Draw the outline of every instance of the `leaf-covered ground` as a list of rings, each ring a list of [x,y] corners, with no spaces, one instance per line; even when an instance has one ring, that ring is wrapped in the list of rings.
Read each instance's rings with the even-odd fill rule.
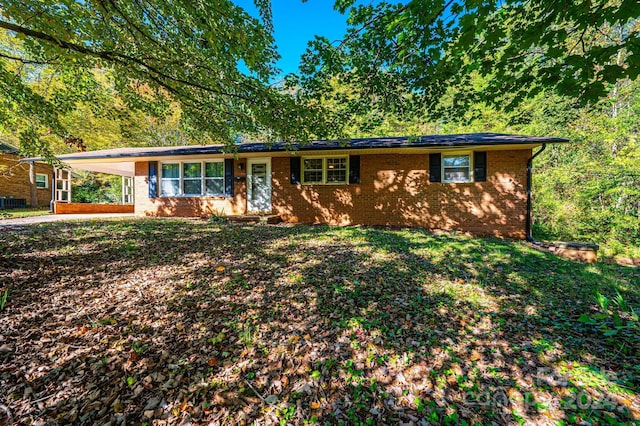
[[[6,306],[0,313],[0,423],[39,424],[300,424],[304,423],[355,424],[629,424],[640,419],[640,339],[628,305],[640,307],[640,270],[605,264],[587,265],[565,261],[516,242],[432,234],[420,230],[212,224],[202,221],[135,219],[123,221],[59,223],[3,230],[0,242],[0,291],[9,290]],[[598,292],[613,301],[605,312],[593,296]]]

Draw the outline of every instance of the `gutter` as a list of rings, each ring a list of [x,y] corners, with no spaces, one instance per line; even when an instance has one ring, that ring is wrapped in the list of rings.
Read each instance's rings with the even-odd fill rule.
[[[526,240],[531,243],[536,244],[540,244],[532,237],[532,168],[532,164],[534,159],[546,149],[546,143],[543,143],[540,149],[527,160],[527,196],[526,215],[525,232]]]

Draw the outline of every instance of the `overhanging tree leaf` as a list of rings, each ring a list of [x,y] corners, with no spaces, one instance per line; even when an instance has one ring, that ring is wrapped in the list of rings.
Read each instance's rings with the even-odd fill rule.
[[[200,1],[149,0],[25,1],[3,0],[0,4],[0,30],[4,35],[0,48],[0,103],[11,111],[0,116],[17,116],[34,123],[37,137],[50,132],[67,139],[71,136],[60,123],[59,114],[70,111],[80,102],[91,103],[99,91],[91,74],[96,69],[105,69],[113,82],[112,87],[129,108],[161,116],[171,101],[179,101],[188,127],[201,141],[223,141],[232,148],[238,132],[260,134],[266,139],[305,140],[310,137],[312,126],[323,121],[313,110],[305,110],[299,101],[268,83],[279,72],[274,65],[278,57],[273,41],[269,1],[257,1],[261,19],[257,19],[228,0]],[[51,92],[40,93],[33,88],[32,75],[44,67],[50,67],[55,74],[76,72],[75,79],[63,87],[74,87],[73,93]],[[26,143],[28,150],[39,150],[33,132]],[[3,126],[11,128],[6,119]]]
[[[501,2],[485,0],[415,0],[398,3],[384,1],[373,5],[359,5],[355,2],[342,0],[335,3],[337,9],[349,14],[348,28],[343,40],[334,44],[316,40],[305,54],[298,83],[302,88],[303,95],[311,99],[324,91],[331,80],[348,85],[359,100],[358,108],[377,108],[392,112],[400,107],[419,116],[425,114],[440,119],[447,115],[440,103],[447,89],[454,88],[458,92],[454,111],[460,116],[479,101],[511,111],[525,99],[531,99],[543,89],[574,98],[582,106],[592,104],[605,96],[612,83],[627,78],[637,78],[640,31],[640,3],[634,0],[553,2],[540,0],[508,0]],[[468,87],[471,72],[479,72],[489,83],[478,91]],[[341,58],[341,63],[337,66],[334,58]]]

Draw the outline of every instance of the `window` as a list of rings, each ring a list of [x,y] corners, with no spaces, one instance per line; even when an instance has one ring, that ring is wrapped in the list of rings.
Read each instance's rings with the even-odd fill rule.
[[[180,164],[174,163],[170,164],[162,164],[161,173],[161,196],[173,196],[180,195]]]
[[[36,176],[35,182],[36,184],[36,188],[43,189],[49,188],[48,187],[48,185],[49,179],[47,174],[41,174],[37,173]]]
[[[469,153],[463,155],[443,155],[442,168],[443,166],[443,182],[471,182],[471,162]]]
[[[340,157],[338,158],[326,158],[327,168],[327,174],[326,179],[327,183],[345,183],[347,176],[347,157]]]
[[[163,163],[161,166],[161,196],[169,197],[174,196],[200,196],[205,195],[224,196],[224,161],[206,162],[193,162],[173,163]]]
[[[202,163],[198,162],[199,163],[183,163],[183,195],[202,195]]]
[[[216,195],[220,196],[224,195],[224,162],[210,162],[205,164],[205,195]]]
[[[303,159],[303,167],[304,171],[303,176],[303,183],[323,183],[323,158],[309,158],[307,159]]]
[[[342,157],[308,157],[302,159],[302,183],[307,184],[343,184],[347,183],[348,169],[348,157],[344,156]]]

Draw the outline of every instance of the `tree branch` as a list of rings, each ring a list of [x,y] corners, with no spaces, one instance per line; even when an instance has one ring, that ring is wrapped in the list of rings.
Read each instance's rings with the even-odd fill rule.
[[[166,79],[218,95],[241,99],[248,102],[253,102],[253,98],[238,94],[225,92],[196,83],[172,76],[147,63],[142,60],[119,52],[111,51],[97,51],[81,45],[62,40],[45,33],[27,28],[4,21],[0,21],[0,28],[4,28],[34,38],[44,41],[57,46],[63,49],[87,55],[96,57],[125,66],[131,65],[131,63],[137,64],[156,76],[154,80],[163,87],[168,88],[168,84],[162,79]]]
[[[349,33],[345,39],[341,40],[337,48],[341,49],[344,44],[350,39],[354,37],[364,30],[368,28],[384,17],[387,16],[391,16],[396,15],[401,13],[408,8],[412,1],[409,2],[398,9],[398,10],[394,11],[392,15],[384,12],[377,15],[372,18],[354,31]]]
[[[21,62],[22,64],[33,65],[54,65],[57,63],[53,62],[44,62],[42,61],[30,60],[22,58],[4,54],[0,52],[0,57],[3,58],[10,60]]]

